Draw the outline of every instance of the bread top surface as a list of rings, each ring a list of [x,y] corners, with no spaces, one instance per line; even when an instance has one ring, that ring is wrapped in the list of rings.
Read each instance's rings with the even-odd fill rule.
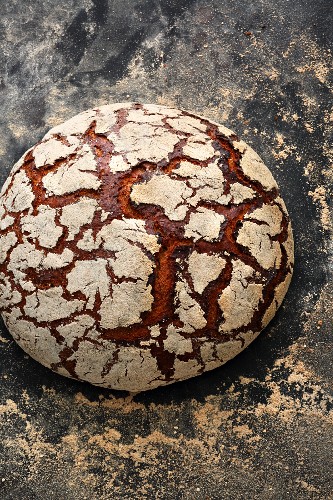
[[[190,376],[222,364],[243,349],[273,317],[288,288],[293,268],[293,238],[288,214],[273,176],[256,153],[227,128],[187,112],[161,106],[121,103],[89,110],[50,130],[38,144],[25,153],[13,169],[0,194],[0,309],[9,329],[20,345],[36,359],[62,374],[117,388],[137,390],[135,381],[118,386],[108,380],[126,380],[124,367],[131,363],[133,373],[150,372],[149,382],[142,380],[140,390]],[[123,371],[110,378],[111,371],[121,366]]]

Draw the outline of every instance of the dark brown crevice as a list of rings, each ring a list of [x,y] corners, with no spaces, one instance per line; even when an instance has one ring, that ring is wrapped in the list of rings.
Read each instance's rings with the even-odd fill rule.
[[[166,381],[171,380],[174,373],[174,362],[176,357],[175,353],[172,353],[164,349],[162,340],[160,343],[154,344],[150,347],[151,354],[156,360],[159,370],[164,377]]]
[[[61,361],[59,363],[53,364],[51,365],[51,369],[56,372],[58,368],[65,368],[68,372],[72,378],[76,379],[80,378],[77,375],[75,370],[76,366],[76,360],[71,360],[67,359],[70,358],[73,353],[73,351],[69,348],[65,348],[59,353],[59,357]]]
[[[109,373],[113,366],[117,363],[118,359],[119,349],[112,353],[112,359],[105,364],[102,371],[101,376],[103,379]]]
[[[215,282],[210,283],[207,287],[205,291],[205,301],[208,305],[208,309],[206,315],[207,325],[202,333],[204,336],[205,332],[209,332],[209,338],[219,338],[220,334],[218,331],[218,326],[222,319],[222,312],[219,306],[218,301],[219,297],[224,289],[227,287],[230,282],[232,271],[232,263],[230,258],[228,258],[225,268],[222,271],[220,275]]]

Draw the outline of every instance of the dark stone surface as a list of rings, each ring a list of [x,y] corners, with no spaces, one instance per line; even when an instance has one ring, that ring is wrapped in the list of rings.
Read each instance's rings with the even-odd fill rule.
[[[167,499],[332,499],[332,452],[333,442],[332,377],[332,224],[329,210],[332,193],[330,92],[332,87],[329,77],[332,18],[330,0],[291,2],[287,0],[221,1],[96,0],[14,1],[1,3],[0,30],[0,103],[0,180],[2,185],[11,167],[26,149],[38,141],[50,127],[79,112],[96,105],[129,100],[175,105],[225,124],[252,145],[270,167],[279,184],[292,219],[296,243],[296,264],[293,282],[284,303],[272,323],[248,349],[225,366],[195,379],[136,396],[99,389],[57,376],[27,357],[1,326],[0,499],[156,498]]]

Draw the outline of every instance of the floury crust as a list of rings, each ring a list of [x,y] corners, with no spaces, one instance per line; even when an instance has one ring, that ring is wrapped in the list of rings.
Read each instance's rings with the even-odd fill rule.
[[[161,106],[122,103],[89,110],[50,130],[40,143],[26,153],[14,167],[1,192],[0,217],[0,308],[8,329],[21,347],[34,358],[62,375],[88,381],[96,385],[135,392],[150,389],[194,376],[222,365],[245,348],[271,320],[282,301],[290,282],[293,265],[293,238],[287,211],[272,175],[255,152],[226,128],[186,112]]]

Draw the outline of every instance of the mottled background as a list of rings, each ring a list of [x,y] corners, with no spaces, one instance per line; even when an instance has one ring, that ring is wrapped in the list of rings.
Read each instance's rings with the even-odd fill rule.
[[[223,499],[332,499],[333,400],[332,395],[332,225],[329,208],[333,182],[330,147],[332,126],[330,67],[331,60],[332,5],[330,0],[251,0],[80,0],[0,0],[0,106],[0,179],[2,185],[12,165],[26,149],[38,141],[49,128],[79,112],[96,105],[129,100],[158,103],[184,108],[225,124],[256,149],[275,175],[292,218],[296,244],[296,264],[293,282],[284,303],[273,322],[247,350],[224,367],[189,381],[136,396],[99,389],[55,375],[26,356],[2,325],[0,340],[1,373],[0,438],[0,499]]]

